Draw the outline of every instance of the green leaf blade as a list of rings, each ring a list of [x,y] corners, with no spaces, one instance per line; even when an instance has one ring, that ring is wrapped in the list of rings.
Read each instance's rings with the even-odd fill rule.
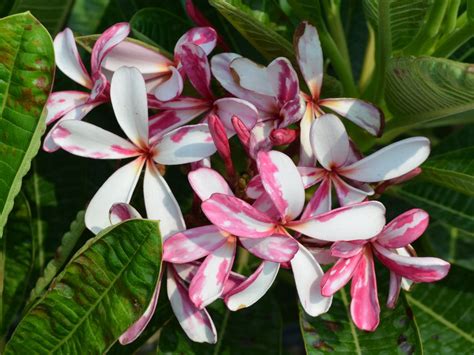
[[[29,13],[24,13],[0,19],[0,164],[2,173],[0,179],[0,238],[8,216],[12,208],[14,199],[20,190],[22,179],[29,169],[32,159],[39,149],[40,138],[45,128],[45,124],[42,112],[50,92],[54,76],[54,52],[51,38],[45,28]]]
[[[50,290],[28,313],[20,323],[7,346],[5,354],[45,352],[72,353],[104,353],[126,329],[143,313],[149,302],[159,276],[161,265],[161,242],[157,223],[153,221],[130,220],[105,230],[81,249],[54,282]]]

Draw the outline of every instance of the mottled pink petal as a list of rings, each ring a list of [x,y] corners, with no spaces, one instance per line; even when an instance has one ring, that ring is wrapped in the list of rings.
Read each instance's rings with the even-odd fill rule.
[[[331,251],[329,249],[325,248],[321,248],[314,246],[304,244],[308,250],[319,264],[321,265],[325,265],[334,264],[338,259],[335,257],[331,255]]]
[[[298,170],[301,176],[305,189],[306,189],[322,181],[322,180],[326,174],[326,173],[325,169],[311,167],[297,166]]]
[[[291,100],[299,99],[299,84],[298,77],[289,60],[283,57],[281,57],[272,61],[267,68],[267,73],[268,81],[266,84],[271,86],[273,90],[273,94],[279,102],[282,105]]]
[[[175,48],[175,55],[179,48],[183,45],[188,43],[193,44],[200,47],[204,51],[206,55],[209,55],[215,47],[217,38],[216,32],[213,28],[209,27],[195,27],[186,32],[177,42]]]
[[[202,209],[204,213],[211,222],[220,228],[232,234],[243,237],[256,238],[264,237],[273,234],[275,226],[274,222],[264,214],[242,200],[232,196],[216,193],[207,200],[202,203]]]
[[[332,244],[331,249],[331,254],[336,257],[341,258],[349,258],[361,253],[362,250],[366,242],[362,242],[358,241],[354,242],[339,241]]]
[[[190,229],[177,233],[169,237],[163,244],[163,260],[172,263],[187,263],[199,259],[208,255],[226,243],[229,236],[229,234],[219,230],[216,226],[210,225]]]
[[[169,101],[161,101],[157,100],[155,96],[148,94],[148,102],[149,108],[159,109],[164,110],[194,110],[203,109],[207,110],[211,108],[209,100],[205,99],[186,96],[181,96]]]
[[[331,179],[325,178],[312,197],[305,208],[301,217],[302,220],[317,216],[323,213],[329,212],[332,206],[331,187]]]
[[[54,128],[51,134],[55,143],[63,149],[75,155],[97,159],[120,159],[132,157],[140,155],[139,149],[128,141],[99,127],[83,121],[71,120],[63,120]]]
[[[257,302],[268,290],[274,282],[279,270],[280,265],[281,264],[267,261],[263,261],[255,271],[248,278],[227,294],[224,300],[228,308],[232,311],[236,311],[250,306]]]
[[[229,237],[224,244],[207,256],[201,265],[197,273],[191,282],[189,290],[190,299],[198,308],[202,309],[220,297],[223,292],[225,283],[228,278],[232,267],[236,249],[236,237]]]
[[[373,195],[374,191],[372,189],[368,192],[362,190],[350,185],[338,176],[332,174],[331,179],[334,185],[337,195],[340,206],[345,206],[364,201],[369,195]]]
[[[280,218],[280,214],[278,210],[276,208],[272,200],[266,192],[265,192],[253,202],[252,206],[261,212],[265,214],[270,218],[273,220],[277,220]]]
[[[256,158],[259,151],[269,151],[272,147],[272,143],[270,139],[270,135],[273,129],[277,128],[277,120],[269,120],[271,121],[259,122],[252,128],[250,137],[249,148],[249,152],[252,157]]]
[[[112,205],[109,211],[109,218],[112,225],[128,220],[133,219],[142,219],[142,217],[138,211],[133,207],[127,203],[116,203]]]
[[[291,261],[291,265],[299,298],[303,308],[308,315],[315,317],[328,311],[332,302],[332,297],[326,297],[321,294],[321,283],[324,272],[311,254],[303,245],[299,244],[299,250]]]
[[[191,171],[188,175],[188,179],[192,188],[202,201],[204,201],[211,197],[211,195],[215,193],[219,193],[233,196],[233,192],[223,177],[216,171],[212,169],[208,168],[201,168]]]
[[[219,155],[222,159],[226,168],[227,176],[235,176],[235,170],[232,159],[230,145],[227,137],[227,133],[225,128],[218,116],[214,114],[210,114],[207,119],[210,133],[216,147],[217,151]]]
[[[316,28],[305,21],[300,24],[296,30],[294,36],[295,50],[297,59],[299,64],[300,70],[307,84],[313,98],[318,100],[323,79],[323,55],[319,38]]]
[[[269,84],[270,83],[267,68],[244,57],[234,58],[230,64],[230,69],[241,87],[252,92],[262,95],[275,96],[273,89]]]
[[[179,277],[173,269],[173,267],[169,266],[167,274],[167,292],[173,311],[181,326],[187,335],[192,341],[202,343],[204,342],[208,343],[215,344],[217,340],[217,336],[215,327],[208,313],[205,309],[201,310],[196,307],[189,298],[188,291],[184,283]]]
[[[341,98],[335,99],[324,99],[319,101],[320,105],[330,109],[340,115],[348,119],[373,135],[379,137],[383,134],[384,120],[384,116],[382,111],[374,105],[368,102],[359,99]]]
[[[298,242],[290,236],[278,234],[273,235],[262,238],[239,238],[239,239],[243,246],[253,254],[261,259],[276,262],[287,262],[292,259],[298,250]]]
[[[265,189],[264,189],[260,175],[255,175],[248,183],[246,189],[246,194],[249,198],[253,199],[257,199],[258,198],[263,194],[265,193]]]
[[[283,117],[278,127],[287,127],[294,123],[300,121],[305,113],[306,107],[304,100],[298,97],[293,100],[286,102],[283,106],[280,111],[280,117]]]
[[[332,170],[343,166],[348,157],[350,149],[349,137],[343,124],[339,118],[332,114],[325,114],[316,119],[313,123],[311,129],[311,144],[314,153],[321,165],[328,170]]]
[[[241,99],[235,98],[222,98],[214,101],[214,108],[215,112],[219,117],[227,130],[229,137],[235,133],[234,125],[232,123],[232,117],[237,116],[240,121],[245,127],[248,130],[252,129],[255,125],[258,119],[258,112],[255,106],[249,102]]]
[[[412,209],[400,215],[387,224],[376,240],[377,242],[386,248],[401,248],[411,243],[420,237],[424,232],[428,226],[429,222],[429,217],[428,213],[420,209]]]
[[[304,195],[304,188],[301,177],[296,167],[291,159],[286,155],[278,151],[271,151],[269,152],[259,152],[257,158],[257,164],[263,186],[280,213],[282,219],[287,220],[293,220],[300,214],[303,208],[305,198]]]
[[[87,88],[92,88],[92,80],[83,63],[79,55],[75,41],[73,32],[68,28],[57,35],[54,40],[54,46],[56,65],[65,75],[79,84]]]
[[[159,84],[155,89],[154,94],[158,100],[163,101],[173,100],[180,95],[183,89],[183,79],[181,75],[177,69],[173,65],[168,67],[170,74],[166,80]]]
[[[276,146],[286,145],[290,144],[296,140],[297,136],[297,131],[292,129],[286,128],[277,128],[272,131],[270,135],[270,139],[273,145]]]
[[[395,273],[391,271],[390,272],[389,291],[387,299],[387,307],[393,309],[395,308],[400,292],[401,288],[401,277]]]
[[[244,150],[248,153],[250,141],[250,130],[248,129],[240,118],[234,115],[231,119],[232,125],[240,141],[243,146]]]
[[[149,118],[149,126],[150,144],[154,144],[156,142],[164,135],[172,130],[177,128],[191,121],[208,110],[207,108],[196,108],[198,109],[182,110],[170,110],[162,111],[155,115]]]
[[[198,161],[208,157],[215,153],[216,149],[207,124],[197,124],[195,125],[183,126],[173,130],[162,137],[154,148],[154,154],[153,158],[157,163],[165,165],[180,165]]]
[[[91,71],[93,75],[101,70],[101,65],[103,60],[111,50],[125,39],[128,35],[130,31],[130,25],[125,22],[121,22],[123,23],[118,23],[110,27],[102,33],[102,35],[98,38],[93,47],[91,55]],[[129,63],[123,63],[127,65]]]
[[[335,263],[333,267],[326,272],[323,277],[321,284],[321,289],[322,295],[327,296],[332,296],[339,290],[347,284],[351,278],[357,266],[362,255],[362,253],[359,253],[354,256],[347,258],[341,258]]]
[[[46,123],[48,125],[62,117],[72,110],[76,108],[85,104],[89,98],[90,94],[84,92],[78,91],[58,91],[60,92],[55,92],[50,95],[47,102],[46,107],[47,110]]]
[[[442,259],[430,257],[414,257],[404,256],[394,253],[387,249],[376,243],[373,243],[374,248],[374,252],[378,259],[388,268],[392,271],[401,276],[416,282],[432,282],[440,280],[446,276],[450,268],[450,264]]]
[[[209,98],[213,97],[210,86],[211,76],[210,68],[206,53],[204,51],[201,47],[190,43],[181,45],[178,50],[181,63],[187,76],[194,87],[202,97]]]
[[[379,323],[380,306],[379,305],[377,290],[377,284],[374,266],[374,261],[370,249],[366,248],[360,259],[352,278],[351,289],[351,295],[352,299],[350,309],[352,318],[356,326],[360,329],[368,331],[374,331],[377,327]]]
[[[122,202],[129,203],[132,196],[141,173],[144,162],[143,158],[138,158],[122,167],[116,171],[106,180],[96,193],[90,202],[86,210],[85,217],[85,224],[89,230],[96,234],[105,228],[110,226],[109,211],[114,204]]]
[[[326,241],[340,241],[363,240],[369,239],[375,236],[381,231],[385,224],[385,208],[380,202],[374,201],[370,201],[335,209],[323,214],[308,219],[286,223],[286,227],[290,228],[307,236]]]
[[[427,158],[430,152],[430,143],[428,139],[424,137],[411,137],[389,145],[366,157],[350,165],[344,167],[339,170],[340,174],[352,179],[363,182],[377,182],[394,178],[401,176],[421,165]]]

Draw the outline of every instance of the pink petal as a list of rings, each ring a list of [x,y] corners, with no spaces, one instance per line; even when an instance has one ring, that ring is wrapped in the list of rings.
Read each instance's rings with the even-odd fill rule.
[[[359,253],[349,258],[341,258],[336,262],[334,266],[325,273],[321,283],[322,288],[321,289],[322,295],[327,296],[333,296],[336,292],[342,288],[348,283],[357,267],[363,253]]]
[[[262,95],[275,96],[273,89],[269,84],[270,83],[267,68],[244,57],[234,58],[230,64],[230,69],[241,87],[252,92]]]
[[[216,147],[217,151],[219,155],[222,159],[224,163],[228,176],[235,176],[235,170],[232,159],[230,145],[227,137],[227,133],[225,128],[217,115],[213,114],[209,114],[207,120],[209,131]]]
[[[343,124],[337,116],[330,114],[325,114],[315,120],[312,125],[310,135],[311,133],[311,143],[313,151],[321,165],[328,170],[332,170],[343,166],[348,157],[350,149],[349,137]]]
[[[290,101],[287,101],[283,106],[280,111],[280,117],[282,117],[282,121],[280,122],[279,127],[287,127],[294,123],[300,121],[305,113],[306,107],[304,100],[298,97]]]
[[[202,262],[198,262],[197,261],[193,262],[184,264],[173,264],[172,266],[174,270],[175,270],[177,274],[184,282],[189,283],[193,280],[192,279],[196,274]]]
[[[162,273],[161,271],[156,286],[149,304],[147,308],[141,317],[134,323],[119,337],[119,341],[121,345],[125,345],[130,343],[136,340],[141,334],[145,329],[151,320],[155,312],[156,307],[158,302],[160,288],[161,284]]]
[[[378,259],[388,268],[392,271],[401,276],[416,282],[432,282],[437,281],[445,277],[449,271],[450,265],[449,263],[438,258],[428,257],[414,257],[404,256],[394,253],[387,249],[373,242],[374,252]]]
[[[246,189],[246,194],[249,198],[254,199],[258,199],[261,195],[265,193],[265,189],[264,189],[260,175],[255,175],[248,183]]]
[[[208,110],[210,108],[210,104],[208,99],[198,98],[186,96],[181,96],[169,101],[161,101],[157,100],[154,96],[148,94],[148,102],[149,108],[159,109],[166,110],[191,110],[204,109]]]
[[[261,259],[276,262],[287,262],[292,259],[298,250],[298,242],[290,236],[278,234],[273,235],[262,238],[241,238],[239,239],[243,246],[253,254]]]
[[[297,166],[298,170],[301,176],[305,189],[306,189],[318,183],[323,179],[326,174],[326,173],[325,169],[311,167]]]
[[[340,174],[352,179],[363,182],[377,182],[398,177],[407,173],[422,164],[427,158],[430,152],[430,143],[428,139],[424,137],[413,137],[397,142],[385,147],[374,153],[350,165],[344,167],[339,170]]]
[[[356,326],[360,329],[368,331],[373,331],[377,328],[379,321],[380,308],[377,293],[377,284],[374,266],[374,262],[373,257],[369,249],[366,248],[360,259],[357,267],[353,275],[351,287],[351,295],[352,299],[350,309],[352,318]]]
[[[169,73],[169,67],[174,63],[156,50],[150,47],[146,47],[141,44],[137,43],[132,40],[124,40],[109,51],[107,55],[103,58],[102,65],[106,70],[113,72],[124,66],[135,67],[144,75],[151,74],[149,75],[159,76]]]
[[[355,242],[350,242],[340,241],[332,244],[331,249],[331,254],[336,257],[341,258],[349,258],[361,253],[362,250],[365,244],[357,241]]]
[[[252,238],[258,238],[272,235],[275,227],[274,222],[264,214],[259,211],[244,201],[232,196],[216,193],[207,200],[202,203],[202,209],[204,213],[211,222],[220,228],[232,234],[243,237]]]
[[[177,42],[175,48],[175,54],[181,46],[189,43],[200,47],[204,51],[206,55],[209,55],[215,47],[217,38],[216,32],[213,28],[209,27],[195,27],[186,32]]]
[[[319,101],[320,105],[330,109],[340,115],[348,119],[373,135],[380,137],[382,135],[384,124],[384,116],[382,111],[374,105],[368,102],[358,99],[339,98],[335,99],[324,99]]]
[[[270,139],[270,135],[273,130],[277,127],[277,120],[269,120],[271,121],[259,122],[252,128],[250,138],[249,147],[249,151],[250,155],[254,158],[256,157],[259,151],[269,151],[272,147],[272,143]]]
[[[162,137],[154,148],[154,159],[157,163],[165,165],[177,165],[195,162],[208,157],[212,155],[216,150],[207,124],[198,124],[194,125],[184,126],[173,130]]]
[[[263,261],[255,271],[248,278],[227,294],[224,300],[228,308],[232,311],[239,310],[250,306],[255,303],[266,293],[273,283],[279,271],[280,264],[268,261]]]
[[[373,195],[374,191],[370,190],[369,192],[356,188],[352,186],[347,183],[337,175],[332,175],[331,178],[336,190],[337,195],[340,206],[345,206],[364,201],[369,195]]]
[[[141,215],[137,210],[127,203],[116,203],[112,205],[109,211],[109,217],[111,225],[117,224],[124,221],[132,219],[142,219]]]
[[[205,307],[220,297],[224,289],[225,282],[228,278],[232,267],[236,249],[236,239],[233,237],[229,237],[224,244],[207,256],[190,284],[189,292],[190,298],[195,305],[201,309]]]
[[[65,30],[61,32],[55,37],[54,42],[55,58],[57,67],[67,76],[79,84],[87,88],[92,88],[92,80],[83,63],[79,55],[73,33],[68,27]]]
[[[280,214],[269,195],[265,192],[262,195],[256,199],[252,205],[255,208],[259,211],[263,213],[273,220],[277,220],[280,218]]]
[[[111,82],[111,100],[115,115],[119,124],[129,139],[135,143],[139,147],[143,149],[148,148],[148,117],[147,96],[145,84],[143,77],[136,68],[124,67],[116,71]]]
[[[302,220],[317,216],[330,211],[332,207],[331,186],[331,179],[325,178],[314,194],[311,198],[306,207],[301,217]]]
[[[149,118],[149,126],[150,144],[157,142],[163,135],[191,121],[200,115],[208,110],[207,108],[196,108],[198,109],[182,110],[170,110],[162,111],[155,115]]]
[[[212,169],[208,168],[200,168],[192,171],[188,174],[188,179],[192,188],[202,201],[204,201],[211,197],[212,194],[217,193],[233,196],[233,192],[223,177],[219,173]]]
[[[286,155],[278,151],[272,151],[268,152],[259,152],[257,158],[257,164],[264,188],[274,203],[282,218],[288,220],[293,220],[300,214],[303,208],[305,198],[304,193],[304,186],[300,175],[292,160]]]
[[[90,95],[87,93],[79,91],[58,91],[60,92],[55,92],[50,95],[47,102],[46,107],[47,110],[46,123],[48,125],[65,115],[69,112],[77,107],[84,105],[88,100]]]
[[[370,201],[335,209],[323,214],[308,219],[286,223],[286,227],[290,228],[307,236],[326,241],[339,241],[366,240],[375,236],[381,231],[385,224],[385,208],[380,202],[374,201]]]
[[[153,163],[148,162],[145,172],[143,186],[145,205],[147,216],[150,219],[160,220],[159,227],[163,242],[171,235],[186,229],[185,223],[179,205],[176,200],[168,185]]]
[[[246,278],[246,277],[242,275],[235,272],[230,272],[229,277],[225,283],[223,292],[222,293],[221,298],[225,299],[225,298],[228,294],[242,283]]]
[[[97,102],[90,104],[84,104],[76,107],[71,110],[63,116],[61,120],[60,120],[50,129],[45,138],[43,144],[43,149],[48,152],[54,152],[60,148],[55,142],[53,138],[53,133],[60,124],[65,121],[70,120],[80,120],[84,117],[94,108],[102,104],[102,102]]]
[[[249,102],[241,99],[235,98],[222,98],[214,101],[214,106],[215,112],[219,117],[226,128],[229,136],[234,134],[235,130],[232,121],[232,117],[237,116],[241,123],[243,123],[248,130],[252,129],[255,125],[258,119],[258,114],[257,110],[255,106]]]
[[[315,119],[312,104],[307,102],[305,111],[303,116],[300,122],[300,159],[298,163],[299,166],[309,167],[313,167],[316,163],[316,157],[313,151],[311,144],[311,132],[310,134],[312,124]]]
[[[390,274],[389,291],[387,301],[387,307],[392,309],[395,308],[400,293],[401,285],[401,277],[395,273],[391,271],[390,270]]]
[[[143,158],[138,158],[122,167],[116,171],[109,177],[96,193],[90,202],[86,210],[85,217],[85,223],[88,229],[97,234],[103,229],[110,226],[109,211],[114,204],[122,202],[129,203],[132,196],[141,173],[144,162]]]
[[[179,96],[183,89],[183,79],[181,75],[177,69],[173,65],[168,67],[170,74],[165,81],[164,81],[157,86],[154,93],[157,99],[161,101],[167,101],[172,100]]]
[[[203,49],[196,45],[190,43],[179,46],[179,56],[185,72],[190,81],[194,87],[202,97],[209,98],[213,97],[210,86],[211,76],[209,63],[206,54]]]
[[[181,326],[187,335],[192,341],[202,343],[204,342],[214,344],[217,342],[217,336],[215,327],[207,311],[198,309],[194,305],[189,298],[188,291],[183,281],[178,276],[171,266],[169,266],[167,274],[167,292],[173,311]]]
[[[240,141],[243,146],[244,150],[248,153],[250,141],[250,131],[245,125],[241,119],[234,115],[231,120],[232,124],[233,127]]]
[[[281,105],[285,104],[287,102],[295,99],[299,100],[299,83],[297,74],[288,59],[281,57],[274,60],[268,65],[267,70],[268,81],[266,84],[271,86],[273,90],[273,95],[277,98]]]
[[[401,248],[411,243],[420,237],[424,232],[428,226],[429,222],[429,217],[428,213],[420,209],[412,209],[400,215],[387,224],[387,225],[377,238],[376,241],[386,248]]]
[[[315,259],[320,265],[325,265],[334,264],[337,260],[337,258],[331,255],[331,251],[330,250],[325,248],[321,248],[314,246],[304,244],[307,248],[308,250]]]
[[[294,39],[296,55],[299,65],[302,74],[314,99],[318,99],[319,98],[323,77],[323,55],[319,38],[316,28],[305,21],[299,25],[295,32]]]
[[[323,271],[309,251],[299,243],[299,250],[291,261],[291,265],[295,280],[297,290],[301,304],[308,315],[315,317],[328,311],[332,302],[332,297],[326,297],[321,294],[321,283],[323,276]]]
[[[277,128],[272,131],[270,135],[270,139],[273,145],[276,146],[286,145],[290,144],[296,140],[297,136],[297,131],[292,129],[286,128]]]
[[[51,134],[55,144],[59,146],[63,149],[75,155],[97,159],[122,159],[140,155],[138,148],[128,141],[120,137],[101,128],[86,122],[74,120],[62,120],[53,130]]]
[[[98,38],[93,47],[91,57],[91,70],[93,74],[101,70],[101,65],[103,60],[111,50],[125,39],[128,35],[130,31],[130,25],[125,22],[121,22],[123,23],[118,23],[110,27],[102,33],[102,35]]]
[[[186,230],[170,236],[163,244],[163,260],[172,263],[187,263],[199,259],[208,255],[226,243],[229,236],[229,234],[220,230],[216,227],[212,225],[209,225]]]

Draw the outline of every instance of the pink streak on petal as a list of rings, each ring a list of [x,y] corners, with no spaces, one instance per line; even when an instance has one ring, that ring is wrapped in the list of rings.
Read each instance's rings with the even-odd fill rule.
[[[189,127],[184,127],[180,129],[173,135],[172,134],[171,140],[176,143],[179,143],[186,135],[192,128],[192,126],[187,126]]]
[[[118,145],[113,145],[110,147],[112,151],[125,155],[135,154],[137,151],[138,150],[127,149],[122,147]]]
[[[398,275],[391,271],[390,274],[389,291],[387,301],[387,307],[393,309],[395,308],[399,295],[401,287],[401,276]]]
[[[322,295],[328,297],[334,294],[348,283],[359,263],[362,253],[359,253],[354,256],[349,258],[342,258],[337,261],[334,266],[325,273],[321,282],[321,291]]]
[[[62,139],[66,138],[71,135],[71,132],[65,128],[61,127],[63,126],[58,125],[54,130],[52,133],[52,137],[54,138],[58,138]]]
[[[387,248],[399,248],[408,245],[420,237],[424,232],[428,226],[429,222],[429,214],[420,209],[412,209],[398,216],[388,224],[376,239],[377,242]]]

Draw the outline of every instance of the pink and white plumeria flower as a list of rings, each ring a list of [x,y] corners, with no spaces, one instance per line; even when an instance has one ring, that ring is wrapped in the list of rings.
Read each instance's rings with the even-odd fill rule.
[[[257,155],[257,165],[266,193],[258,202],[259,206],[253,206],[238,198],[225,193],[215,193],[202,203],[202,210],[210,221],[221,230],[242,238],[264,239],[276,234],[290,236],[288,230],[292,230],[320,240],[333,241],[367,239],[371,238],[380,232],[385,222],[385,207],[378,202],[367,202],[337,209],[312,218],[297,220],[303,209],[305,199],[303,182],[297,168],[289,157],[278,151],[262,152]],[[322,269],[307,250],[299,243],[299,250],[290,262],[292,267],[299,296],[305,310],[308,314],[316,316],[328,310],[331,300],[322,296],[318,287],[323,274]],[[263,266],[257,272],[257,276],[250,278],[239,286],[237,292],[231,291],[226,299],[229,309],[236,309],[249,306],[258,300],[270,286],[279,268],[279,263],[265,261]]]
[[[286,127],[298,121],[302,118],[305,108],[305,104],[300,95],[298,76],[288,59],[281,57],[274,60],[266,67],[257,64],[235,53],[224,53],[213,56],[211,63],[213,75],[226,90],[235,96],[248,101],[255,105],[259,111],[260,122],[253,128],[250,143],[250,152],[254,157],[260,149],[269,150],[273,146],[269,136],[274,129]]]
[[[438,258],[428,257],[417,257],[410,245],[414,241],[420,237],[428,226],[429,216],[425,211],[418,209],[412,209],[395,218],[384,228],[380,234],[368,241],[347,241],[334,243],[331,248],[332,255],[340,258],[332,268],[325,274],[321,283],[323,295],[330,296],[346,285],[352,277],[351,292],[352,299],[350,308],[352,319],[358,328],[369,331],[373,331],[378,327],[380,309],[377,292],[377,285],[374,264],[374,254],[390,271],[390,286],[387,304],[391,309],[395,306],[400,290],[403,278],[416,282],[432,282],[440,280],[446,276],[450,268],[450,264]]]
[[[164,245],[163,260],[175,263],[186,263],[205,258],[190,285],[190,297],[196,306],[200,308],[207,306],[223,294],[226,282],[231,272],[238,242],[251,253],[264,260],[277,263],[290,261],[298,251],[298,244],[296,240],[286,234],[276,233],[263,238],[250,236],[249,238],[239,237],[220,229],[214,225],[207,225],[180,232],[167,239]],[[201,168],[191,172],[188,176],[191,186],[202,201],[208,200],[213,194],[218,193],[230,196],[234,196],[233,192],[223,177],[214,170],[207,168]]]
[[[300,125],[300,139],[301,143],[300,160],[299,165],[306,166],[312,166],[315,162],[315,158],[314,153],[311,148],[310,137],[310,131],[312,122],[318,117],[324,114],[326,108],[348,119],[365,130],[374,135],[381,136],[384,123],[384,119],[382,111],[372,104],[359,99],[347,98],[321,99],[320,96],[323,79],[323,53],[316,28],[307,22],[302,22],[295,32],[294,39],[296,56],[300,69],[311,95],[304,94],[306,102],[306,110]]]
[[[177,97],[182,93],[183,87],[183,61],[186,61],[187,52],[190,48],[194,51],[201,52],[206,56],[215,48],[217,37],[215,30],[209,27],[196,27],[186,32],[178,41],[175,46],[173,61],[157,51],[156,51],[131,41],[124,41],[117,45],[109,54],[102,64],[104,68],[110,71],[115,71],[124,65],[137,67],[146,79],[148,92],[153,93],[159,101],[165,101],[171,100]],[[194,78],[190,78],[192,82]]]
[[[118,23],[105,31],[97,40],[92,50],[91,59],[91,76],[87,71],[79,55],[78,51],[72,31],[68,28],[58,34],[54,40],[55,58],[57,67],[67,76],[84,87],[91,90],[90,93],[79,91],[65,91],[55,92],[51,94],[46,105],[47,111],[46,124],[50,124],[58,120],[80,120],[95,107],[109,101],[110,97],[109,91],[110,87],[107,79],[101,70],[102,63],[111,50],[128,36],[130,29],[129,23]],[[47,135],[43,144],[43,150],[50,152],[55,151],[60,148],[52,140],[52,135],[57,125],[57,123]]]
[[[196,342],[216,343],[217,339],[217,335],[215,327],[211,318],[205,309],[198,309],[189,299],[187,283],[189,283],[196,272],[198,266],[192,264],[174,265],[167,262],[167,292],[173,311],[181,326],[190,339]],[[142,333],[152,318],[157,306],[161,284],[162,275],[160,275],[150,302],[142,316],[133,324],[120,336],[119,340],[122,345],[131,343]],[[163,240],[169,237],[171,233],[175,232],[174,228],[172,229],[166,229],[170,225],[175,225],[180,229],[184,230],[185,228],[181,211],[177,210],[175,215],[170,215],[165,218],[172,219],[171,223],[164,223],[163,217],[159,210],[149,210],[147,206],[147,215],[161,218],[160,225],[160,230]],[[141,219],[139,212],[129,205],[125,203],[119,203],[113,205],[110,211],[110,221],[112,225],[130,219]],[[234,283],[229,285],[234,288]]]
[[[161,229],[169,220],[172,225],[166,226],[167,230],[179,231],[172,218],[179,210],[178,204],[164,179],[155,164],[168,165],[178,165],[198,161],[213,154],[216,149],[209,131],[207,124],[184,126],[179,128],[163,129],[159,134],[149,139],[147,97],[144,79],[136,68],[122,67],[114,74],[111,84],[111,101],[118,123],[129,139],[127,140],[87,122],[70,120],[61,122],[53,133],[54,142],[68,152],[80,156],[98,159],[122,159],[136,157],[133,161],[118,169],[101,187],[94,196],[86,211],[85,220],[87,227],[95,234],[109,225],[109,209],[115,203],[130,201],[143,167],[146,163],[144,181],[144,196],[147,209],[160,211]]]

